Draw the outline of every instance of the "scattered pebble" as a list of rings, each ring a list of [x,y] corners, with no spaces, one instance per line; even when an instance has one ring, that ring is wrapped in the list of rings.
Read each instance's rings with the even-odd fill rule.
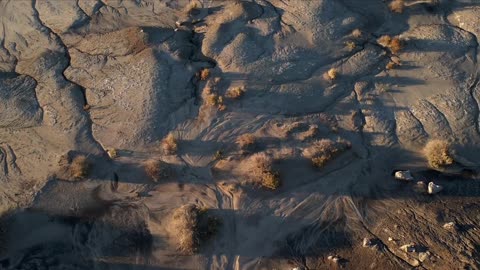
[[[425,182],[421,181],[418,181],[414,187],[414,191],[418,193],[424,193],[428,190],[427,189]]]
[[[370,239],[366,238],[364,238],[363,241],[363,247],[371,247],[372,245],[372,241]]]
[[[362,244],[363,247],[376,248],[380,248],[382,245],[381,241],[379,239],[375,238],[364,238]]]
[[[445,223],[443,226],[443,228],[451,230],[456,228],[456,226],[455,222],[447,222],[449,223]]]
[[[395,175],[395,179],[405,181],[413,181],[414,179],[410,171],[408,170],[404,171],[396,171],[394,177]]]
[[[439,185],[437,185],[433,182],[429,182],[428,187],[428,194],[434,194],[439,193],[442,189],[443,191],[443,187]]]
[[[330,255],[329,257],[328,255],[328,260],[330,260],[335,263],[338,263],[340,261],[340,257],[338,256],[334,256]]]

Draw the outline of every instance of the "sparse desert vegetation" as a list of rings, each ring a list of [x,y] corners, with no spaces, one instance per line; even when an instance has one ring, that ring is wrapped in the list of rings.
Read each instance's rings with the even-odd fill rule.
[[[203,244],[217,233],[221,224],[220,220],[213,216],[209,215],[208,210],[204,209],[199,209],[195,204],[188,204],[176,209],[173,213],[171,221],[171,227],[174,232],[175,237],[177,241],[177,247],[179,251],[185,254],[192,254],[197,252],[202,244]]]
[[[198,10],[200,6],[198,2],[196,0],[194,1],[190,1],[184,8],[184,12],[185,10],[186,14],[190,15]]]
[[[249,133],[241,135],[237,138],[236,143],[241,150],[252,150],[255,146],[256,141],[256,137],[252,134],[247,134]]]
[[[428,161],[429,166],[436,169],[439,169],[445,166],[451,165],[454,163],[454,159],[452,155],[452,148],[450,143],[444,140],[430,140],[426,145],[424,149],[424,153]]]
[[[346,141],[341,140],[336,142],[329,139],[322,139],[315,142],[311,145],[303,150],[303,156],[310,159],[313,165],[320,168],[323,167],[330,161],[343,152],[351,147],[350,143]]]
[[[224,154],[222,150],[217,150],[214,155],[214,160],[221,160],[224,156]]]
[[[210,69],[206,68],[204,70],[203,68],[200,72],[200,76],[199,74],[200,80],[204,81],[208,79],[210,76]]]
[[[254,167],[252,172],[255,183],[267,189],[271,190],[275,190],[280,187],[281,183],[279,173],[273,170],[273,158],[272,158],[264,153],[258,153],[251,157]]]
[[[405,6],[404,5],[404,0],[393,0],[389,5],[389,7],[392,12],[401,13],[403,12]]]
[[[175,154],[178,148],[177,140],[173,134],[174,133],[170,133],[162,140],[161,144],[163,151],[168,154]]]
[[[350,51],[353,51],[356,47],[356,46],[355,42],[351,41],[347,41],[345,44],[347,49]]]
[[[150,159],[146,161],[145,161],[143,166],[144,166],[145,173],[155,182],[167,177],[170,176],[171,172],[169,167],[168,164],[158,159]]]
[[[233,99],[237,99],[241,97],[245,94],[245,92],[244,88],[240,87],[233,87],[228,90],[226,94],[226,97]]]
[[[226,109],[226,105],[224,103],[223,97],[219,95],[214,93],[210,93],[205,96],[205,102],[207,106],[212,107],[218,107],[216,108],[220,111],[224,111]]]
[[[393,69],[397,67],[397,64],[395,62],[391,61],[389,61],[386,66],[386,69],[389,70]]]
[[[358,29],[355,29],[353,30],[351,35],[355,38],[359,38],[362,37],[362,32],[361,30],[357,28]]]
[[[69,167],[69,170],[72,177],[75,178],[79,179],[80,178],[84,178],[88,176],[90,169],[90,164],[87,157],[84,155],[79,155],[74,158],[71,163]]]
[[[261,269],[308,270],[480,269],[480,223],[479,78],[478,51],[480,0],[390,0],[380,1],[292,0],[264,1],[242,0],[125,0],[40,1],[0,0],[0,139],[0,269],[110,269]]]
[[[328,80],[333,81],[338,77],[338,72],[336,68],[331,68],[324,74],[324,78]]]
[[[395,37],[393,38],[388,35],[384,35],[377,39],[377,43],[381,45],[383,47],[387,48],[394,54],[398,54],[403,48],[403,42],[397,37]]]

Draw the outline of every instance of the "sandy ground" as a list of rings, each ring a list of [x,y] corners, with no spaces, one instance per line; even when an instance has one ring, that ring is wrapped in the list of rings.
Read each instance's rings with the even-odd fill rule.
[[[480,34],[480,3],[474,0],[436,1],[432,4],[407,2],[402,14],[389,11],[390,1],[278,0],[227,1],[97,0],[0,0],[0,269],[295,269],[480,269],[480,160],[478,38]],[[218,231],[191,255],[178,251],[178,230],[171,221],[174,210],[191,203],[221,221]],[[432,139],[448,140],[454,148],[455,164],[439,171],[430,168],[421,149]],[[270,158],[282,184],[274,191],[254,185],[259,155]],[[329,139],[345,148],[322,168],[313,167],[310,158],[321,140]],[[77,180],[66,168],[68,160],[80,155],[86,156],[91,167],[87,176]],[[146,160],[161,160],[168,166],[168,174],[154,182],[144,169]],[[401,50],[395,52],[377,42],[383,34],[402,39]],[[168,153],[160,143],[170,132],[177,139],[178,150]],[[255,136],[255,145],[242,150],[235,142],[243,133]],[[415,181],[404,182],[393,179],[394,170],[411,170]],[[436,195],[427,195],[425,185],[431,180],[445,188]],[[237,88],[245,91],[240,98],[232,98],[230,92]],[[324,75],[333,67],[338,75],[332,80]],[[117,156],[111,159],[106,151],[116,150]],[[399,63],[392,69],[386,68],[389,62]],[[201,78],[205,68],[210,74]]]

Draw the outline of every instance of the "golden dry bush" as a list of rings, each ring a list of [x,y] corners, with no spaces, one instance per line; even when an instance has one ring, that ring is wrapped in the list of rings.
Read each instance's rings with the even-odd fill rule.
[[[190,254],[194,253],[198,250],[200,243],[199,231],[198,224],[199,214],[199,210],[197,206],[192,204],[188,204],[176,209],[173,214],[171,223],[171,227],[174,231],[174,234],[177,241],[179,251],[186,254]]]
[[[204,70],[203,68],[200,72],[200,80],[204,81],[208,79],[210,76],[210,69],[206,68]]]
[[[403,43],[398,37],[394,37],[396,38],[393,38],[388,46],[392,53],[396,54],[402,50],[403,48]]]
[[[184,12],[189,15],[190,15],[198,11],[198,9],[202,6],[195,0],[191,1],[184,7]]]
[[[252,160],[254,167],[252,172],[255,182],[261,186],[267,189],[271,190],[275,190],[280,187],[281,183],[280,178],[278,172],[274,171],[272,167],[273,167],[273,159],[269,156],[263,153],[259,153],[252,156]]]
[[[433,168],[439,169],[441,167],[450,165],[454,163],[454,159],[452,156],[452,152],[451,145],[447,141],[441,140],[430,140],[424,148],[424,153],[428,161],[429,165]]]
[[[397,64],[395,62],[391,61],[389,61],[386,66],[386,69],[389,70],[393,69],[397,67]]]
[[[404,0],[393,0],[389,5],[390,10],[393,12],[398,13],[402,13],[404,9],[405,5],[404,4]]]
[[[220,111],[224,111],[226,108],[226,104],[225,106],[223,97],[218,95],[219,94],[212,93],[210,94],[206,94],[205,98],[204,96],[204,101],[207,106],[210,107],[218,107],[216,108]]]
[[[86,156],[82,155],[79,155],[74,158],[71,163],[69,167],[70,173],[72,177],[77,178],[82,178],[87,177],[90,169],[90,164]]]
[[[226,97],[233,99],[237,99],[243,96],[245,92],[245,90],[241,87],[234,87],[229,89],[226,94]]]
[[[377,39],[377,43],[384,47],[388,47],[392,39],[389,35],[385,35],[381,36],[381,37]]]
[[[324,74],[324,78],[331,81],[335,80],[338,76],[338,72],[337,69],[333,68],[330,69]]]
[[[168,154],[173,154],[177,151],[178,147],[177,141],[174,135],[171,132],[162,140],[161,145],[163,150]]]
[[[256,140],[255,136],[251,134],[243,134],[237,138],[236,143],[240,149],[245,150],[254,148]]]
[[[222,223],[220,219],[210,214],[208,208],[200,208],[193,204],[188,204],[176,209],[173,213],[170,226],[177,241],[178,249],[181,252],[185,254],[191,254],[197,252],[201,246],[218,232]]]
[[[320,168],[326,165],[329,161],[333,160],[336,156],[348,149],[351,146],[349,142],[342,140],[336,142],[329,139],[322,139],[315,142],[310,146],[304,149],[302,153],[304,157],[309,158],[314,166]]]
[[[356,47],[356,46],[355,42],[351,41],[347,41],[345,44],[347,49],[350,51],[353,51]]]
[[[143,166],[146,174],[155,182],[167,177],[170,175],[170,169],[167,163],[157,159],[150,159],[145,162]]]
[[[205,101],[206,105],[212,107],[217,105],[218,103],[218,95],[216,94],[209,94],[205,97]]]
[[[354,29],[352,32],[352,36],[356,38],[358,38],[362,37],[362,31],[359,29]]]
[[[393,38],[388,35],[384,35],[377,39],[377,43],[386,48],[389,48],[392,53],[395,54],[399,53],[403,48],[403,42],[397,37],[395,37]]]

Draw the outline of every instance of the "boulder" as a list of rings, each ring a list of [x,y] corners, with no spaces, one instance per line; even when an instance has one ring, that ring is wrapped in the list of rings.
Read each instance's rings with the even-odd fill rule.
[[[396,180],[409,181],[415,180],[414,179],[410,171],[408,170],[404,171],[396,171],[394,175]]]
[[[434,194],[438,193],[443,190],[443,187],[434,183],[435,182],[429,182],[428,187],[428,194]]]

